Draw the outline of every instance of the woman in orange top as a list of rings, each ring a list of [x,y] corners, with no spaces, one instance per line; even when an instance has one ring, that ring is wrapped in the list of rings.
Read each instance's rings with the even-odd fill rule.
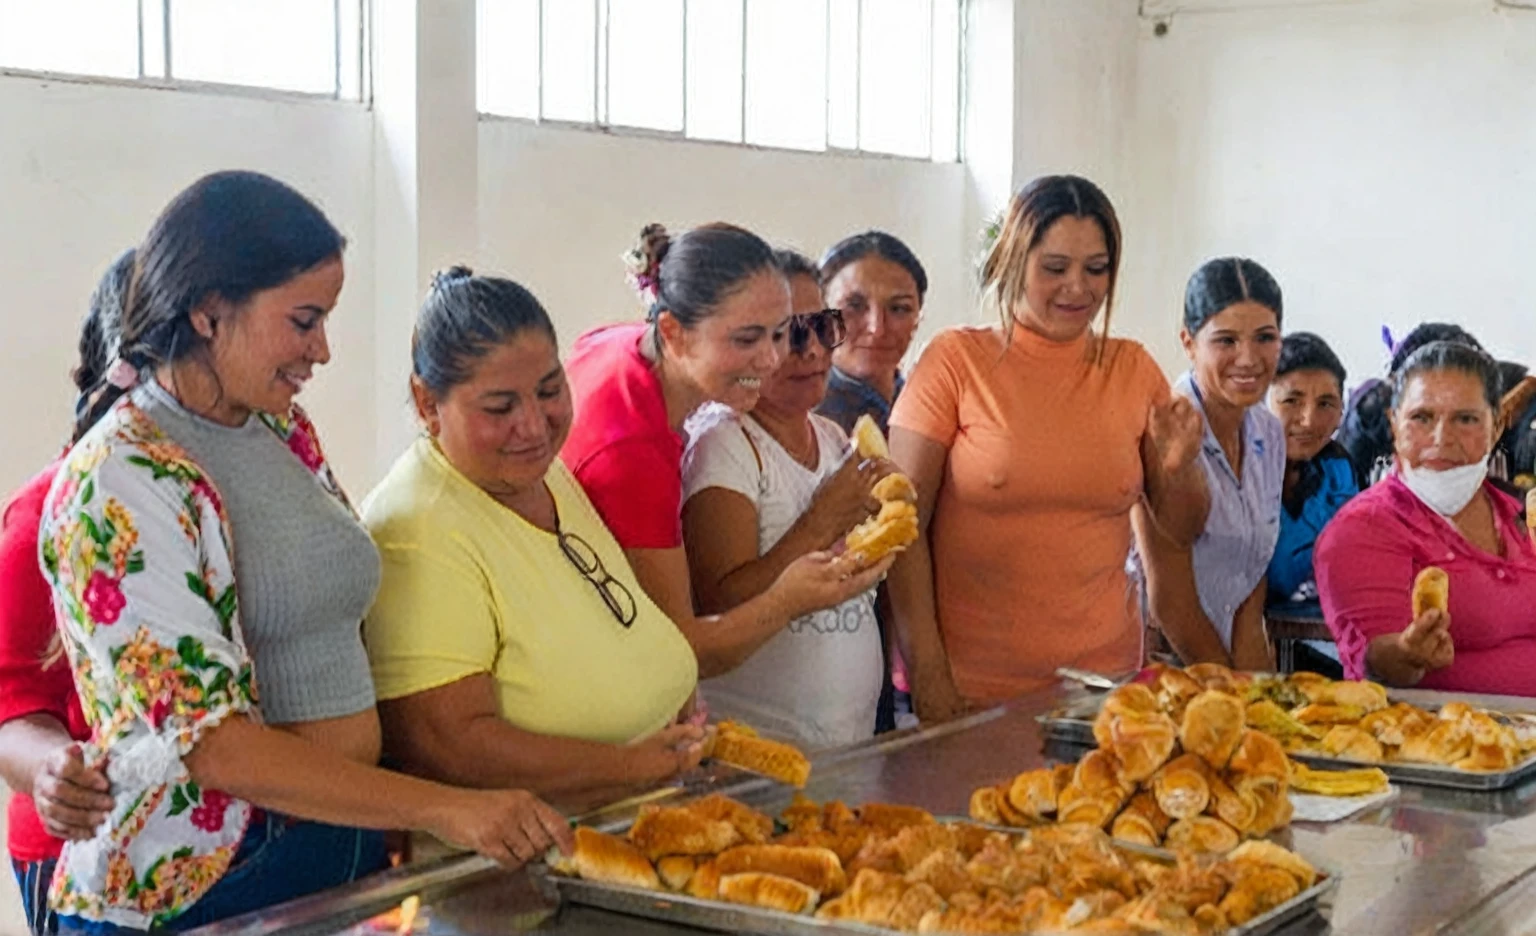
[[[923,534],[894,567],[889,577],[898,637],[911,671],[914,697],[922,720],[945,719],[972,704],[993,702],[1043,687],[1059,666],[1071,664],[1108,672],[1125,671],[1140,664],[1141,634],[1138,594],[1124,569],[1132,541],[1131,512],[1141,504],[1174,542],[1193,542],[1204,522],[1208,498],[1197,461],[1202,422],[1187,400],[1171,397],[1166,377],[1139,343],[1107,336],[1121,251],[1120,229],[1113,207],[1095,184],[1072,175],[1039,178],[1015,194],[983,270],[986,301],[1000,310],[1001,327],[953,329],[937,335],[918,362],[890,419],[893,458],[916,482]],[[1102,308],[1103,333],[1091,333]]]

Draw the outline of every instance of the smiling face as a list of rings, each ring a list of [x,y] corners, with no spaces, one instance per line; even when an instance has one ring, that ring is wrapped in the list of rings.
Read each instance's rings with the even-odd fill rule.
[[[887,379],[896,372],[912,341],[920,320],[922,302],[916,281],[906,268],[877,254],[871,254],[844,267],[827,283],[824,293],[826,305],[841,310],[847,330],[846,340],[833,353],[833,361],[844,373],[861,380]]]
[[[790,290],[782,274],[768,268],[749,277],[740,288],[726,297],[710,315],[688,329],[669,313],[663,312],[657,323],[668,357],[707,400],[721,402],[742,413],[756,405],[763,381],[774,373],[785,350],[791,306]]]
[[[1026,257],[1025,298],[1024,308],[1014,310],[1015,317],[1026,328],[1053,341],[1064,342],[1075,340],[1085,333],[1103,305],[1110,286],[1111,260],[1103,230],[1093,218],[1066,216],[1053,223]]]
[[[1417,373],[1409,378],[1399,402],[1389,415],[1393,430],[1394,448],[1399,461],[1413,468],[1441,471],[1479,462],[1487,458],[1495,439],[1495,415],[1486,397],[1483,383],[1478,376],[1463,371],[1446,369]]]
[[[1246,408],[1262,402],[1274,375],[1281,348],[1281,335],[1275,313],[1267,307],[1253,301],[1243,301],[1231,305],[1206,321],[1194,336],[1182,331],[1181,338],[1187,355],[1192,362],[1199,387],[1208,401],[1220,401],[1237,408]]]
[[[1294,370],[1275,378],[1269,394],[1269,408],[1279,417],[1285,430],[1288,462],[1303,462],[1311,460],[1327,445],[1340,425],[1343,414],[1342,388],[1337,377],[1329,371],[1320,369]]]
[[[756,410],[761,411],[765,409],[791,416],[804,416],[821,403],[826,391],[832,353],[813,334],[808,337],[802,352],[786,351],[777,370],[764,381]],[[796,276],[789,282],[794,315],[810,315],[821,311],[821,292],[815,280],[807,276]]]
[[[324,262],[273,288],[257,292],[238,305],[214,298],[203,303],[192,315],[193,327],[207,339],[211,366],[222,395],[220,406],[230,412],[253,411],[284,415],[313,374],[315,367],[331,360],[326,330],[329,313],[335,306],[344,281],[344,265],[339,257]]]
[[[541,481],[570,431],[573,407],[567,382],[553,338],[539,329],[529,327],[493,347],[472,364],[468,378],[439,397],[414,377],[411,384],[420,417],[450,463],[460,472],[491,495],[516,494]]]

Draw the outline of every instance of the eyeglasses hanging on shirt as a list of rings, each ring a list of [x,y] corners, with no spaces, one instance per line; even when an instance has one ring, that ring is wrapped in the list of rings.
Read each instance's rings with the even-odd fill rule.
[[[637,605],[633,595],[626,586],[609,573],[594,548],[581,537],[562,531],[557,513],[555,520],[557,541],[563,554],[584,578],[596,588],[601,598],[619,623],[627,629],[632,626],[638,615]]]

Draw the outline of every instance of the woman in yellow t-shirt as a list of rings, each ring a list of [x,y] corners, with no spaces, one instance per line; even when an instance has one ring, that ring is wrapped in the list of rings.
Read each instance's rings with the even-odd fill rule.
[[[572,796],[659,780],[695,766],[700,758],[701,729],[677,721],[695,691],[698,663],[686,638],[640,587],[622,551],[557,455],[571,427],[572,405],[550,319],[535,298],[518,284],[456,268],[438,276],[420,313],[413,341],[413,395],[427,434],[402,455],[364,505],[364,519],[383,556],[382,585],[364,626],[389,756],[405,770],[473,786],[517,784],[550,796]]]

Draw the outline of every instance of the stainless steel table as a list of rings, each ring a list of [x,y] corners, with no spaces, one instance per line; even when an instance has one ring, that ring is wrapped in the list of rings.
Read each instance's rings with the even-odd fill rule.
[[[1343,880],[1330,905],[1286,931],[1297,934],[1328,933],[1389,936],[1448,933],[1502,936],[1536,932],[1536,783],[1497,793],[1472,793],[1403,786],[1398,798],[1338,824],[1293,824],[1286,842],[1313,861],[1342,871]],[[399,903],[406,895],[420,894],[423,920],[416,932],[433,936],[491,936],[519,932],[577,934],[657,934],[695,931],[577,907],[559,908],[527,874],[503,872],[476,857],[456,857],[430,865],[405,868],[260,914],[196,931],[203,936],[358,935],[384,932],[359,921]],[[1046,747],[1035,718],[1077,690],[1053,689],[957,722],[881,737],[876,742],[817,755],[808,795],[817,799],[914,803],[939,814],[964,815],[972,789],[1053,760],[1077,758],[1082,749]],[[775,812],[789,803],[790,792],[762,781],[715,785],[764,811]]]

